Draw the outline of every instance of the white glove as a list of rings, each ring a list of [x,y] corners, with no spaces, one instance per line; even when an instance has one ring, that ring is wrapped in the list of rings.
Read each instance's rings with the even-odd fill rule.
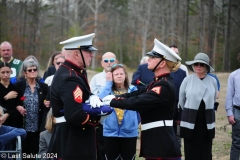
[[[109,95],[107,96],[102,99],[103,100],[102,104],[103,102],[103,105],[109,105],[110,107],[110,103],[113,98],[117,98],[113,95]]]
[[[84,102],[86,103],[90,103],[90,105],[94,108],[102,106],[103,104],[98,96],[94,95],[92,95],[88,98],[90,99]]]
[[[111,100],[106,101],[102,102],[104,106],[105,105],[110,106],[110,104]]]
[[[117,98],[113,95],[109,95],[105,97],[101,100],[104,102],[105,101],[110,101],[114,98]]]

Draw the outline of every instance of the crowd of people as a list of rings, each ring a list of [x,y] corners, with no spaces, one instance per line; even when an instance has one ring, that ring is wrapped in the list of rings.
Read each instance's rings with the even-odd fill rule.
[[[13,58],[13,50],[10,42],[5,41],[0,44],[1,55],[0,66],[0,151],[10,150],[16,147],[13,143],[17,135],[22,137],[22,152],[29,156],[21,157],[25,159],[36,159],[75,160],[79,159],[96,160],[135,160],[137,139],[140,138],[140,156],[148,160],[180,160],[181,156],[182,138],[184,142],[184,152],[185,160],[212,160],[212,143],[215,136],[215,116],[218,104],[217,100],[220,92],[220,84],[216,75],[212,74],[214,70],[210,65],[210,60],[207,54],[198,52],[192,61],[186,61],[186,66],[182,64],[177,45],[168,46],[154,38],[154,48],[143,57],[130,83],[125,64],[120,63],[114,53],[108,51],[102,55],[101,64],[103,71],[93,76],[89,84],[86,69],[92,61],[93,53],[97,50],[92,43],[95,33],[71,38],[59,43],[63,45],[62,51],[56,51],[51,55],[45,74],[40,76],[39,62],[34,55],[27,56],[23,61]],[[225,106],[229,123],[232,124],[232,143],[230,155],[231,160],[239,160],[240,150],[240,137],[238,133],[240,126],[240,102],[239,69],[230,74],[228,82],[226,101]],[[240,53],[237,59],[240,61]]]

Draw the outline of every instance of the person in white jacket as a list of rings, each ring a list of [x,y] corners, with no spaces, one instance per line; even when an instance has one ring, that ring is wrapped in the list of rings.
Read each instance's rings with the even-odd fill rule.
[[[180,125],[180,135],[184,140],[184,144],[185,160],[212,160],[212,142],[215,135],[215,114],[214,103],[216,99],[217,93],[217,86],[216,79],[206,73],[214,71],[214,70],[209,64],[209,57],[204,53],[198,53],[195,57],[193,61],[187,61],[186,63],[191,71],[196,73],[188,76],[184,79],[180,87],[179,96],[179,105],[182,109],[182,113]]]

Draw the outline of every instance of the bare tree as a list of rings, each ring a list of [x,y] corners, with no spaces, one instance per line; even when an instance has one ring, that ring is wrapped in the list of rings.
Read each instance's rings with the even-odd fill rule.
[[[99,8],[105,0],[95,0],[95,2],[93,6],[89,1],[84,0],[84,1],[94,14],[94,32],[97,36],[98,32],[98,14]],[[95,68],[95,52],[93,55],[92,64],[91,62],[92,66],[90,67]],[[94,44],[98,43],[97,42],[97,38],[98,37],[94,38]]]
[[[231,10],[232,0],[228,0],[228,5],[227,9],[228,7],[227,16],[227,23],[226,28],[224,48],[224,71],[229,71],[230,69],[230,43],[231,31],[230,33],[231,27]]]
[[[149,23],[151,15],[151,9],[152,1],[148,1],[147,3],[147,7],[146,10],[147,8],[146,14],[146,18],[145,16],[142,20],[143,25],[142,28],[142,58],[146,53],[146,47],[147,41],[149,30]]]
[[[223,70],[230,70],[230,57],[237,54],[240,41],[238,37],[240,33],[240,0],[223,0],[219,1],[213,0],[152,0],[148,1],[144,0],[118,0],[116,1],[108,0],[29,0],[0,0],[0,40],[7,40],[12,43],[16,52],[21,54],[16,54],[17,58],[23,59],[30,54],[35,54],[42,63],[43,68],[46,65],[45,62],[53,51],[62,49],[58,42],[74,36],[88,34],[93,31],[97,34],[94,43],[99,50],[100,54],[95,54],[91,68],[97,68],[100,64],[101,53],[112,51],[116,54],[120,61],[129,67],[134,68],[138,65],[142,56],[153,47],[153,39],[157,38],[162,42],[166,44],[174,43],[177,44],[184,60],[194,56],[198,51],[206,52],[214,63],[211,65],[219,67]],[[237,66],[232,61],[231,67]]]
[[[7,24],[6,26],[7,20],[7,0],[2,0],[0,3],[0,16],[1,14],[0,19],[0,41],[2,41],[6,39],[8,34],[7,29]]]
[[[213,25],[214,21],[213,23],[214,11],[214,0],[210,0],[208,1],[209,3],[209,20],[208,25],[209,23],[208,28],[208,50],[207,54],[209,55],[210,60],[213,60],[213,38],[214,40],[213,31]]]
[[[29,54],[30,53],[34,55],[36,55],[38,52],[39,47],[38,43],[39,43],[40,30],[39,26],[40,18],[40,10],[42,1],[40,0],[34,0],[32,8],[30,12],[31,16],[32,14],[31,20],[32,18],[31,23],[31,33],[29,40],[29,45],[32,47],[28,47]]]
[[[215,67],[216,59],[216,55],[217,41],[218,33],[219,23],[219,19],[220,19],[218,15],[217,20],[217,22],[214,35],[214,44],[213,49],[212,64],[213,68],[217,68]]]
[[[204,44],[205,28],[205,15],[204,17],[205,11],[205,4],[203,0],[201,0],[200,3],[200,16],[199,14],[200,18],[201,25],[200,30],[200,35],[199,50],[200,52],[204,52]]]
[[[174,44],[178,45],[178,41],[179,37],[178,36],[179,28],[178,24],[179,26],[179,16],[180,18],[179,13],[179,1],[181,0],[177,0],[176,6],[176,10],[175,13],[176,17],[174,18],[176,18],[175,29],[176,38],[174,42]]]
[[[172,6],[170,10],[171,11],[170,15],[171,19],[170,23],[171,21],[171,27],[172,25],[171,32],[171,37],[170,41],[172,41],[169,43],[173,44],[174,42],[174,37],[175,31],[174,33],[175,19],[175,12],[174,1],[172,0],[170,2],[170,6]]]
[[[189,30],[188,30],[189,16],[189,4],[190,0],[187,0],[187,2],[186,7],[187,5],[186,10],[186,17],[185,32],[185,50],[183,51],[185,51],[184,55],[184,59],[187,59],[188,55],[188,34]]]

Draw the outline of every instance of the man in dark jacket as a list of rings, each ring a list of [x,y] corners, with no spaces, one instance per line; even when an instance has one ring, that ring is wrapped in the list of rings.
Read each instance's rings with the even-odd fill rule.
[[[174,122],[173,125],[174,131],[176,135],[177,140],[179,143],[180,148],[181,146],[181,138],[179,137],[180,133],[180,126],[179,126],[181,118],[181,113],[177,105],[178,105],[179,97],[179,90],[182,82],[185,77],[187,76],[188,72],[180,68],[182,65],[181,63],[181,65],[177,71],[169,73],[174,80],[175,89],[176,93],[176,101],[174,111],[174,119],[173,117]],[[175,53],[179,55],[177,46],[176,45],[172,45],[168,47],[171,48]]]
[[[150,82],[152,82],[154,76],[155,76],[153,72],[152,71],[148,69],[148,65],[146,61],[144,64],[140,64],[137,70],[133,75],[131,84],[137,86],[138,90],[139,90],[146,87]]]

